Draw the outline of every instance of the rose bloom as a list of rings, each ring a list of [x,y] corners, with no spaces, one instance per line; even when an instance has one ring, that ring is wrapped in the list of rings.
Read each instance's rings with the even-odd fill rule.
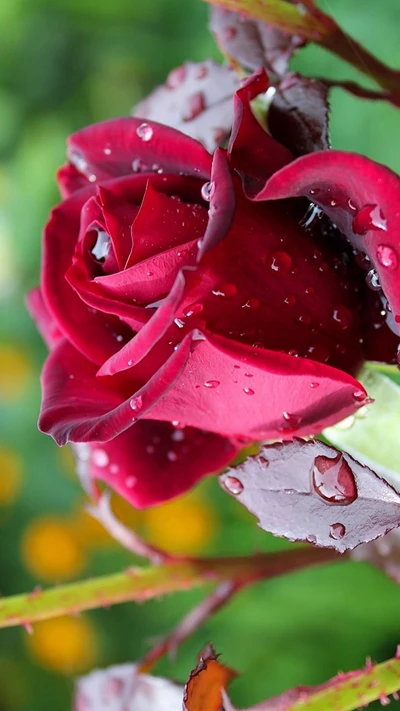
[[[29,308],[51,350],[43,371],[43,398],[39,427],[59,443],[87,443],[76,448],[91,478],[102,479],[138,508],[155,504],[182,493],[207,474],[221,470],[249,442],[313,435],[351,414],[369,400],[356,375],[366,358],[395,363],[398,340],[396,322],[400,320],[400,289],[398,275],[400,180],[390,170],[362,156],[331,150],[311,153],[295,160],[287,148],[275,141],[254,118],[248,102],[269,85],[264,71],[259,70],[235,94],[233,127],[228,149],[218,148],[212,157],[198,141],[160,124],[129,117],[106,121],[81,130],[69,139],[68,164],[58,172],[63,201],[54,209],[45,231],[41,285],[28,296]]]

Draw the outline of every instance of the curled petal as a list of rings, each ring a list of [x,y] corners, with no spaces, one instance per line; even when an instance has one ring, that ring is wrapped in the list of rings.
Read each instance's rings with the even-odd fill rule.
[[[209,219],[206,231],[200,243],[198,257],[200,260],[202,256],[224,238],[230,228],[233,218],[235,207],[235,196],[232,177],[226,156],[226,152],[219,147],[214,154],[211,176],[210,188],[210,200]]]

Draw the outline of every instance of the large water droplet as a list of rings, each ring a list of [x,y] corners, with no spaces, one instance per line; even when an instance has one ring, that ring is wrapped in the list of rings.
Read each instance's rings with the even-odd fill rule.
[[[389,270],[395,270],[398,266],[398,255],[394,248],[388,245],[379,244],[377,248],[377,260],[379,264]]]
[[[224,283],[226,284],[222,284],[218,289],[212,290],[212,294],[216,296],[227,298],[231,298],[236,295],[237,291],[237,288],[235,284],[231,283]]]
[[[209,200],[213,197],[215,190],[215,183],[211,181],[204,183],[201,189],[201,194],[202,198],[206,201],[211,201]]]
[[[104,231],[98,230],[96,242],[94,246],[91,251],[91,253],[95,258],[98,262],[104,262],[108,255],[110,249],[111,241],[110,236]]]
[[[277,251],[270,254],[267,261],[267,265],[273,272],[278,273],[287,273],[291,270],[292,266],[292,259],[289,254],[283,251]]]
[[[141,123],[136,130],[136,133],[140,140],[147,142],[151,140],[153,136],[153,129],[150,125],[146,123]]]
[[[219,386],[220,385],[220,381],[216,380],[209,380],[204,383],[204,386],[207,388],[213,389]]]
[[[352,227],[354,233],[358,235],[365,235],[369,230],[380,231],[387,231],[387,221],[379,206],[375,204],[376,205],[366,205],[362,208],[359,211],[353,220]]]
[[[231,476],[226,476],[223,482],[225,487],[231,494],[235,495],[239,495],[243,491],[244,487],[241,481],[235,477]]]
[[[282,414],[284,421],[285,419],[286,426],[285,424],[285,429],[297,429],[301,423],[302,422],[302,418],[301,416],[284,411]]]
[[[369,288],[374,291],[378,291],[382,288],[381,287],[379,279],[377,272],[373,269],[371,269],[368,273],[366,277],[366,282]]]
[[[344,458],[342,454],[338,452],[337,456],[332,458],[322,455],[315,457],[312,475],[312,481],[315,492],[323,499],[328,502],[334,504],[348,505],[355,501],[357,497],[357,488],[353,473],[349,465]]]
[[[339,523],[335,523],[330,526],[330,532],[329,534],[330,538],[334,539],[335,540],[339,540],[343,538],[346,532],[346,528],[343,524],[338,522]]]
[[[205,98],[203,92],[198,92],[189,97],[187,106],[183,114],[183,120],[188,121],[193,119],[197,117],[205,108]]]
[[[130,407],[133,411],[137,411],[142,408],[143,402],[142,396],[138,396],[136,397],[131,399],[129,405],[130,403]]]

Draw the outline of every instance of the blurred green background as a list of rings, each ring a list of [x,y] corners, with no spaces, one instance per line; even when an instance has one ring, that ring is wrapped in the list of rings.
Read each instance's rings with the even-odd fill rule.
[[[131,106],[164,78],[168,70],[187,59],[196,60],[219,55],[207,30],[207,7],[199,0],[27,0],[1,0],[0,11],[0,593],[4,596],[40,586],[119,569],[131,561],[82,510],[82,496],[68,451],[58,450],[51,440],[35,430],[40,398],[39,373],[46,352],[25,310],[24,293],[38,281],[41,231],[49,210],[58,198],[53,173],[63,161],[66,135],[88,123],[128,113]],[[264,583],[244,593],[189,640],[179,653],[176,664],[161,663],[158,670],[183,681],[204,643],[212,639],[225,661],[243,673],[231,688],[237,704],[247,705],[294,685],[319,683],[338,671],[362,665],[369,654],[378,661],[393,654],[400,639],[400,588],[363,564],[342,563]],[[157,636],[169,629],[200,596],[201,592],[180,594],[136,608],[134,604],[35,625],[33,635],[22,629],[0,630],[0,710],[36,711],[53,708],[64,711],[71,707],[72,676],[93,667],[137,659]],[[114,502],[123,519],[143,531],[150,538],[177,550],[230,553],[281,548],[287,544],[264,534],[211,479],[181,501],[138,515],[120,502]],[[338,90],[332,96],[332,134],[334,147],[358,151],[400,170],[399,115],[390,105],[357,100]],[[319,3],[352,34],[388,63],[400,68],[400,0],[365,0],[361,3],[333,0]],[[355,79],[355,71],[317,48],[307,48],[294,62],[305,73]]]

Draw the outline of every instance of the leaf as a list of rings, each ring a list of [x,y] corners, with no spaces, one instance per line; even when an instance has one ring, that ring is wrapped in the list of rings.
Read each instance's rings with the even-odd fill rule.
[[[125,664],[123,665],[113,666],[103,670],[96,670],[84,677],[78,679],[76,686],[74,711],[136,711],[181,711],[182,707],[183,688],[166,679],[154,677],[138,673],[136,664]]]
[[[223,699],[222,695],[222,691],[236,675],[236,672],[220,663],[216,654],[212,646],[208,645],[200,656],[197,667],[191,673],[189,679],[185,687],[184,698],[184,711],[220,711]]]
[[[400,421],[400,387],[390,379],[376,370],[364,368],[358,378],[374,401],[373,405],[361,409],[353,416],[332,427],[325,429],[323,433],[326,438],[336,446],[344,449],[353,457],[370,467],[397,489],[400,485],[400,452],[398,444]],[[397,367],[393,370],[398,373]]]
[[[301,37],[289,33],[271,24],[243,16],[236,12],[227,10],[214,5],[211,9],[211,18],[210,27],[223,53],[229,58],[233,58],[241,65],[251,70],[255,70],[262,66],[277,76],[284,76],[290,60],[295,50],[305,44],[305,40]]]
[[[200,141],[211,153],[226,140],[231,130],[233,114],[232,97],[239,86],[239,80],[234,71],[227,66],[221,66],[209,59],[201,63],[188,62],[172,71],[167,78],[165,85],[159,87],[133,109],[133,116],[157,121],[176,129]]]
[[[364,669],[346,673],[341,673],[326,683],[315,687],[298,687],[251,708],[246,711],[326,711],[331,708],[340,711],[352,711],[380,699],[383,707],[389,704],[389,693],[397,700],[399,699],[397,692],[400,688],[400,660],[397,653],[395,658],[377,665],[368,661]],[[237,711],[226,697],[224,701],[224,711]]]
[[[326,149],[330,148],[328,125],[329,108],[328,101],[328,87],[321,81],[291,73],[286,76],[277,88],[268,113],[268,123],[269,129],[274,138],[287,147],[296,157],[313,151]]]
[[[341,553],[383,535],[400,524],[400,496],[393,488],[370,469],[360,464],[345,452],[341,452],[317,440],[307,441],[296,439],[291,442],[279,443],[263,447],[258,455],[250,458],[237,467],[220,476],[220,481],[228,492],[235,496],[252,513],[258,517],[260,526],[265,530],[293,541],[307,541],[322,547],[334,548]]]

